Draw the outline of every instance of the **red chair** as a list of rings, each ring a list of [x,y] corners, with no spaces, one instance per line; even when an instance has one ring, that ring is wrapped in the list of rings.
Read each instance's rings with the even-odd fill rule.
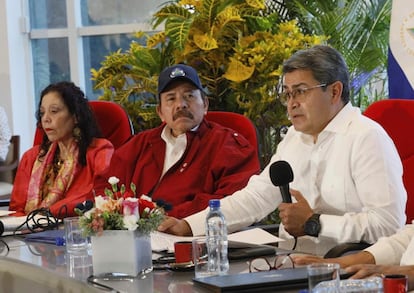
[[[403,180],[407,193],[407,202],[406,209],[407,223],[411,223],[414,218],[414,138],[413,134],[414,126],[414,100],[398,99],[388,99],[375,102],[368,107],[364,113],[364,115],[378,122],[383,127],[394,142],[403,164]]]
[[[114,102],[106,101],[89,101],[91,107],[95,115],[96,120],[101,130],[103,137],[109,140],[113,144],[115,149],[122,145],[128,138],[134,134],[133,126],[129,117],[127,113],[122,106]],[[41,128],[37,128],[36,131],[33,146],[41,143],[44,133]]]
[[[208,111],[206,117],[206,119],[209,121],[215,122],[222,125],[222,126],[230,128],[240,133],[249,141],[251,145],[255,147],[258,158],[259,156],[259,147],[257,135],[257,131],[255,126],[250,119],[245,116],[241,114],[231,112],[217,111]]]

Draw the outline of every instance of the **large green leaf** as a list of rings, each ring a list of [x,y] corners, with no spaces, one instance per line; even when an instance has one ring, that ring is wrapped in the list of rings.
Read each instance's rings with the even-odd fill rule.
[[[174,4],[170,4],[170,5],[162,7],[158,12],[154,14],[152,23],[153,27],[157,27],[163,22],[172,18],[175,19],[180,19],[184,21],[193,17],[193,13],[192,13],[187,9],[181,6],[176,5]]]

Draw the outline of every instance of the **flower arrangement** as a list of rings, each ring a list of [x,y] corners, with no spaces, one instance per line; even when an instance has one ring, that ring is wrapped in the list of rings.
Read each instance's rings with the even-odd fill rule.
[[[137,230],[143,234],[148,234],[152,231],[156,230],[158,226],[164,218],[164,210],[156,205],[149,196],[143,195],[136,199],[136,188],[135,184],[131,183],[130,190],[126,190],[124,183],[118,188],[119,179],[116,177],[110,177],[107,182],[111,185],[111,189],[106,188],[104,192],[104,196],[100,195],[95,197],[95,206],[88,211],[84,212],[79,210],[75,211],[80,215],[80,224],[85,235],[90,236],[98,236],[102,234],[104,230],[128,230],[133,231]]]

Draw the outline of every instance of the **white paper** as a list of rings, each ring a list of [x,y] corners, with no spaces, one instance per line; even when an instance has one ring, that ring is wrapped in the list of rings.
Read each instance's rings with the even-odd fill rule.
[[[229,247],[248,247],[254,245],[260,245],[279,242],[284,240],[260,228],[253,228],[234,233],[228,235]]]
[[[11,216],[5,216],[0,219],[2,222],[4,226],[4,230],[7,231],[13,231],[20,227],[20,229],[18,230],[27,229],[27,226],[25,225],[21,227],[20,226],[27,221],[27,216],[17,216],[19,217]],[[34,222],[40,220],[38,219],[44,216],[40,215],[36,215],[35,217],[30,220],[29,225],[32,225]]]
[[[234,233],[228,235],[229,247],[248,247],[258,245],[273,243],[282,241],[284,240],[262,229],[258,228],[254,228]],[[151,233],[151,243],[153,251],[165,251],[174,252],[174,242],[181,241],[191,241],[195,238],[200,238],[198,237],[189,237],[177,236],[156,231]]]
[[[15,213],[15,211],[1,210],[0,211],[0,217],[7,216],[11,214]]]
[[[159,252],[164,251],[173,252],[174,250],[174,243],[180,241],[193,241],[191,240],[197,237],[189,237],[177,236],[161,232],[155,231],[151,233],[151,246],[153,251],[155,252]]]

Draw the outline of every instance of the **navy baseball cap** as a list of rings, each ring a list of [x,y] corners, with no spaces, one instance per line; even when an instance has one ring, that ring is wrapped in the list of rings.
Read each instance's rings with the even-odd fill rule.
[[[158,81],[158,96],[164,91],[171,82],[178,80],[183,80],[191,82],[195,86],[201,91],[205,92],[202,86],[198,75],[196,71],[193,67],[187,65],[181,64],[177,64],[166,68],[160,73]]]

